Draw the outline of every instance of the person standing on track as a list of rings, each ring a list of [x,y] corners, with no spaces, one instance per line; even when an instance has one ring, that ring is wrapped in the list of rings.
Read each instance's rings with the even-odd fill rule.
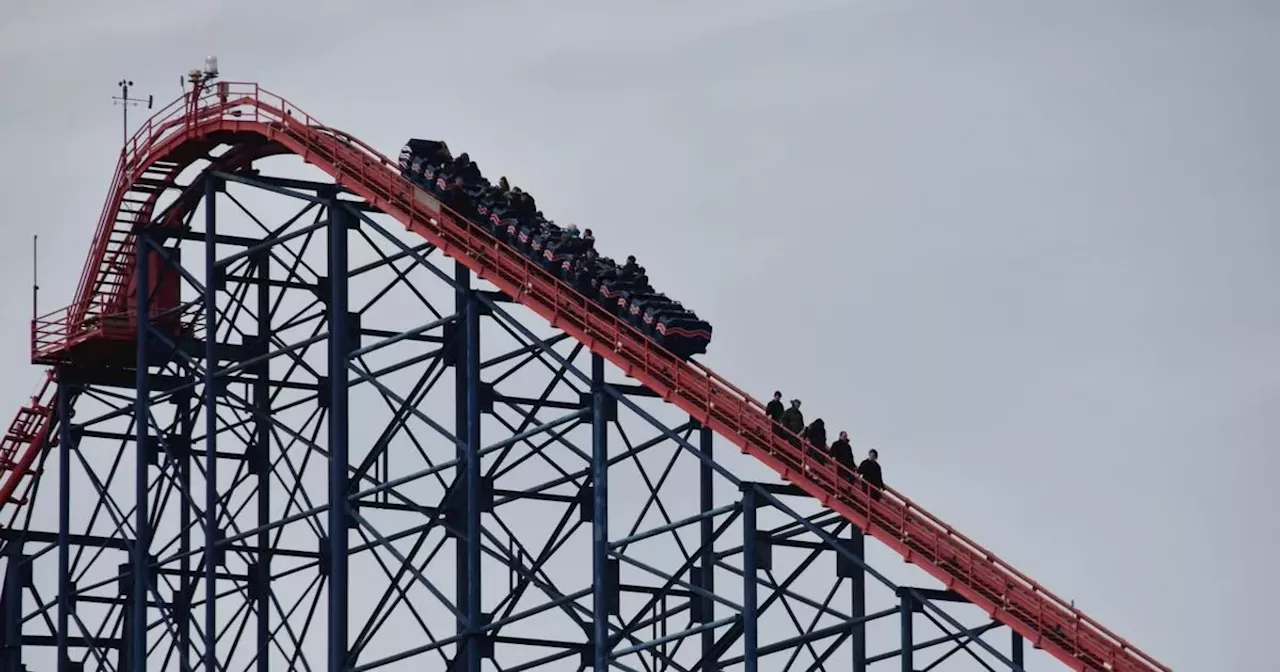
[[[827,464],[827,441],[825,423],[821,418],[817,418],[807,427],[803,431],[803,437],[808,444],[807,449],[810,460],[819,466]]]
[[[853,454],[847,431],[841,431],[838,439],[831,444],[830,453],[835,462],[843,468],[839,470],[841,478],[847,481],[852,481],[856,475],[858,467]]]
[[[765,410],[768,417],[774,422],[781,423],[784,411],[784,407],[782,401],[782,393],[779,391],[774,391],[772,400],[766,406]]]
[[[792,433],[798,436],[803,433],[805,426],[803,415],[800,409],[801,401],[797,399],[791,399],[790,406],[783,414],[781,418],[781,424]]]
[[[861,463],[858,468],[858,473],[867,483],[870,487],[870,494],[872,499],[879,500],[881,496],[881,491],[884,487],[881,468],[878,462],[878,453],[874,448],[868,451],[868,458]]]
[[[793,446],[799,448],[801,444],[801,440],[800,435],[803,433],[805,426],[803,415],[800,410],[800,400],[796,399],[792,399],[790,403],[790,407],[784,413],[780,422],[787,431],[783,437]]]

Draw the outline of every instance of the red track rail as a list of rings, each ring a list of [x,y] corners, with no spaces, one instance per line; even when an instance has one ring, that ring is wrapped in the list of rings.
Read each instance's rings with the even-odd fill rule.
[[[478,227],[449,212],[437,200],[397,174],[396,163],[355,138],[326,127],[284,99],[249,83],[223,84],[202,96],[194,108],[176,103],[149,120],[128,145],[102,218],[81,284],[77,306],[97,305],[105,300],[94,288],[116,286],[102,281],[101,274],[132,274],[120,265],[121,258],[105,259],[118,215],[120,195],[154,163],[174,154],[185,144],[207,140],[211,134],[257,136],[283,145],[464,265],[622,369],[627,373],[743,449],[895,551],[1074,669],[1125,672],[1170,670],[890,487],[874,500],[833,465],[810,463],[807,453],[774,432],[761,403],[707,368],[679,360],[623,322]],[[68,319],[69,341],[83,315]],[[39,416],[47,425],[34,433],[47,432],[48,410]],[[43,441],[33,441],[28,452],[35,453]],[[6,481],[23,475],[12,471]]]

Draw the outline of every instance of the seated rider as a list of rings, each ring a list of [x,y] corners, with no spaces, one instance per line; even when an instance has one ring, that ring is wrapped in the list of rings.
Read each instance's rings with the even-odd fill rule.
[[[633,255],[629,255],[624,265],[617,272],[619,279],[625,281],[634,281],[643,284],[647,284],[647,278],[644,268],[636,263],[636,259]]]

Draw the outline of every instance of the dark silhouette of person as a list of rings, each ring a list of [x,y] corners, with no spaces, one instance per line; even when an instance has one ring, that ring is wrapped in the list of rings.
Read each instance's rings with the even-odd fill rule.
[[[831,444],[830,453],[834,461],[843,468],[839,470],[842,478],[847,481],[852,481],[857,473],[858,466],[853,454],[847,431],[841,431],[838,439]]]
[[[819,465],[827,465],[827,441],[825,423],[821,418],[817,418],[803,430],[803,437],[808,444],[807,448],[808,454],[813,462]]]
[[[784,410],[784,406],[782,402],[782,393],[779,391],[774,391],[772,400],[766,406],[765,410],[768,417],[775,422],[781,423]]]
[[[628,279],[638,277],[643,274],[643,269],[638,264],[634,255],[628,255],[623,265],[619,268],[618,272],[619,278]]]
[[[801,444],[801,440],[800,435],[803,433],[805,426],[803,415],[800,410],[800,400],[796,399],[792,399],[790,403],[790,407],[783,413],[781,423],[788,432],[784,434],[784,438],[793,446],[798,448]]]
[[[781,422],[784,427],[794,434],[799,435],[803,433],[805,426],[803,415],[800,409],[801,402],[797,398],[790,401],[790,407],[784,412],[781,418]]]
[[[858,468],[858,473],[866,482],[870,487],[870,494],[873,499],[879,500],[881,496],[881,491],[884,487],[881,468],[878,462],[878,453],[875,449],[871,449],[868,454],[868,458],[861,463]]]

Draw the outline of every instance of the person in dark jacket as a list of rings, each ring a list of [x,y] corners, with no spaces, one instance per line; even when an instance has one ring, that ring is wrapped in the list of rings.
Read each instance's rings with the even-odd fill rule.
[[[871,497],[876,500],[880,499],[881,495],[880,491],[884,488],[881,467],[878,462],[878,453],[875,449],[871,449],[868,454],[868,458],[861,463],[858,468],[858,473],[871,487]]]
[[[827,441],[825,423],[821,418],[816,418],[809,426],[804,429],[803,436],[808,445],[807,449],[810,460],[819,465],[827,465]]]
[[[787,431],[784,435],[785,439],[794,446],[798,448],[801,444],[801,440],[800,435],[803,433],[805,426],[803,415],[800,410],[800,400],[794,399],[790,401],[790,406],[783,414],[781,423]]]
[[[766,405],[766,415],[775,422],[781,423],[784,410],[784,406],[782,402],[782,393],[779,391],[774,391],[772,400]]]
[[[801,402],[797,398],[790,401],[790,406],[782,415],[781,422],[785,428],[797,435],[803,434],[805,426],[803,415],[800,409]]]
[[[816,447],[821,449],[825,453],[827,446],[825,423],[820,417],[812,422],[804,431],[804,437],[812,444]]]
[[[844,468],[840,471],[842,478],[852,481],[857,471],[858,466],[854,457],[848,436],[847,431],[841,431],[837,440],[831,444],[830,453],[835,462]]]
[[[624,264],[618,271],[619,275],[623,277],[628,278],[641,275],[643,271],[636,261],[635,255],[628,255]]]

